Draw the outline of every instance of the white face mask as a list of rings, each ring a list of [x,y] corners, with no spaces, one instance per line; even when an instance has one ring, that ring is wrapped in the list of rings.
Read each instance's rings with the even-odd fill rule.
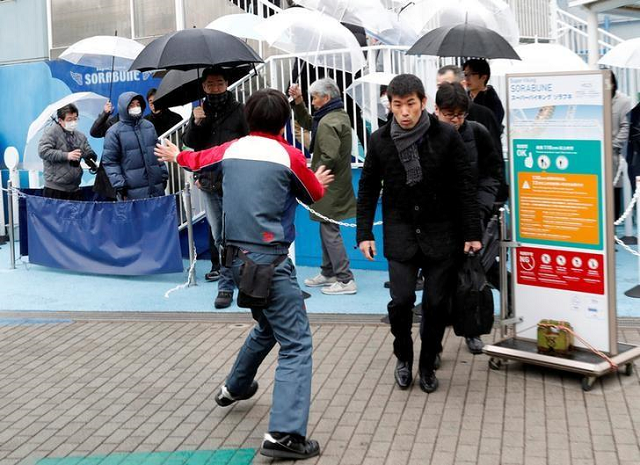
[[[140,107],[133,107],[128,110],[129,115],[135,118],[140,116],[142,113],[142,108]]]
[[[384,95],[380,97],[380,103],[388,112],[390,108],[390,105],[388,97],[385,95]]]
[[[64,127],[67,131],[72,132],[77,128],[78,123],[79,122],[75,121],[64,122]]]

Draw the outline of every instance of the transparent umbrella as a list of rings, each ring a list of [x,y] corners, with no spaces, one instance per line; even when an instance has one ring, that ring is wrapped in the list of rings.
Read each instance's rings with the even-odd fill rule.
[[[640,69],[640,37],[622,42],[614,47],[599,60],[598,64],[615,67]]]
[[[385,120],[387,115],[388,110],[383,104],[380,99],[381,87],[387,85],[397,75],[392,73],[378,72],[373,72],[365,75],[355,80],[345,91],[347,95],[351,96],[356,104],[361,108],[364,118],[369,121],[376,121],[379,119]]]
[[[285,52],[298,55],[313,65],[330,67],[353,73],[361,69],[365,63],[365,58],[358,42],[352,33],[335,19],[319,12],[307,10],[303,8],[290,8],[267,19],[257,29],[270,45]],[[327,50],[345,50],[340,53],[322,53]]]
[[[361,26],[370,31],[377,33],[393,28],[390,18],[387,14],[387,10],[379,0],[297,0],[297,4],[306,8],[323,13],[342,22]]]
[[[87,135],[90,128],[98,114],[102,111],[104,106],[107,101],[107,98],[92,92],[82,92],[68,95],[61,99],[47,106],[37,118],[29,126],[23,160],[23,168],[29,170],[43,170],[43,165],[38,153],[38,145],[41,137],[46,128],[53,124],[57,124],[57,110],[66,105],[73,103],[78,107],[79,115],[79,120],[78,129]]]
[[[583,59],[568,48],[561,45],[548,43],[535,43],[515,47],[515,51],[520,56],[521,61],[516,60],[496,59],[491,61],[491,72],[492,76],[501,76],[512,73],[555,72],[587,70],[590,68]]]
[[[399,16],[407,22],[416,32],[423,34],[433,29],[444,26],[449,26],[466,22],[470,24],[482,26],[495,31],[503,37],[513,46],[518,46],[520,36],[518,24],[512,11],[508,4],[500,0],[419,0],[402,10]]]
[[[228,33],[240,38],[259,40],[263,40],[262,35],[256,30],[265,20],[256,15],[247,13],[243,14],[231,14],[220,17],[210,23],[205,27],[208,29],[213,29]]]

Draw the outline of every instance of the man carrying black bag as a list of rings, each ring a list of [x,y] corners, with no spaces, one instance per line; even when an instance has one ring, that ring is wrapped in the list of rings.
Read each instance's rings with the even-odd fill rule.
[[[232,266],[235,281],[239,286],[238,304],[251,307],[252,314],[257,323],[247,338],[226,381],[214,399],[222,408],[253,396],[259,388],[255,378],[259,366],[277,342],[280,346],[268,432],[262,444],[261,454],[271,457],[291,459],[306,459],[320,454],[318,442],[306,438],[311,393],[312,355],[311,333],[301,291],[296,279],[295,267],[286,255],[295,235],[294,221],[297,198],[306,203],[317,202],[324,194],[325,188],[334,178],[323,165],[314,173],[306,167],[306,159],[300,151],[287,144],[282,135],[290,114],[289,104],[285,95],[271,88],[253,93],[246,103],[245,111],[250,130],[248,136],[199,152],[180,152],[175,145],[157,146],[156,155],[163,161],[175,161],[192,170],[220,170],[222,174],[224,233],[226,244],[224,261]]]

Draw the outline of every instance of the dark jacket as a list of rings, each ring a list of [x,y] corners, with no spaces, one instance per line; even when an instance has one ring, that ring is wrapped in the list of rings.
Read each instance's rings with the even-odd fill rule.
[[[132,100],[137,96],[142,101],[143,111],[145,104],[142,96],[133,92],[125,92],[118,98],[118,109],[120,121],[108,130],[105,139],[102,161],[112,186],[117,191],[122,191],[129,199],[139,199],[164,195],[164,185],[168,175],[166,166],[155,157],[154,150],[157,140],[157,135],[152,123],[142,118],[132,118],[128,113],[127,108]]]
[[[95,138],[104,138],[108,129],[119,121],[118,114],[111,116],[107,113],[103,111],[97,118],[92,125],[90,131],[90,135]]]
[[[487,220],[494,208],[494,206],[503,175],[503,161],[501,156],[496,149],[489,131],[482,125],[473,121],[467,121],[459,128],[459,132],[465,144],[467,154],[474,174],[477,178],[477,198],[481,213],[481,219]]]
[[[178,114],[168,109],[164,109],[157,113],[150,113],[143,118],[147,120],[153,124],[155,129],[158,136],[160,136],[167,132],[170,129],[182,121],[182,117]]]
[[[39,156],[43,159],[45,187],[66,192],[73,192],[79,189],[83,172],[83,168],[79,166],[72,166],[67,158],[68,153],[76,149],[80,149],[82,153],[82,158],[96,160],[97,156],[89,144],[86,136],[77,130],[72,133],[66,132],[59,124],[55,123],[45,130],[39,142],[38,150]]]
[[[388,260],[403,261],[410,260],[420,249],[429,259],[442,260],[449,258],[462,251],[462,241],[480,240],[481,236],[478,206],[476,198],[476,182],[461,138],[453,126],[440,123],[433,115],[429,115],[430,125],[426,135],[418,145],[421,166],[423,171],[423,180],[411,188],[406,183],[406,174],[390,134],[390,123],[373,133],[359,183],[357,207],[357,242],[374,239],[372,227],[380,190],[384,187],[382,194],[384,245],[384,255]]]
[[[636,184],[636,176],[640,176],[640,102],[630,111],[629,116],[630,123],[626,158],[628,165],[628,173],[631,183],[632,189],[635,190]]]
[[[497,93],[492,86],[487,86],[486,90],[479,92],[473,100],[474,103],[486,107],[493,112],[501,132],[502,132],[502,123],[505,113],[504,108]]]
[[[322,165],[331,170],[334,177],[333,182],[327,187],[324,197],[313,205],[314,210],[327,217],[336,220],[341,220],[354,217],[356,213],[356,201],[353,189],[351,166],[352,138],[352,129],[348,114],[342,109],[331,111],[321,118],[314,135],[312,153],[311,170],[315,171]],[[297,122],[305,129],[311,130],[313,121],[304,104],[294,105],[294,110]],[[322,221],[316,214],[311,214],[311,219],[315,221]]]
[[[247,135],[249,130],[244,113],[244,105],[236,100],[231,92],[227,91],[228,95],[226,106],[218,115],[205,101],[204,108],[206,117],[200,125],[196,125],[192,115],[183,135],[183,143],[196,151],[204,150]],[[202,190],[221,194],[221,172],[215,172],[197,173],[196,178],[199,182]]]

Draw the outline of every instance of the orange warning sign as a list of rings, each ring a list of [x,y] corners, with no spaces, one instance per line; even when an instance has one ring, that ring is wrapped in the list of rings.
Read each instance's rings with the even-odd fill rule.
[[[518,172],[518,205],[520,234],[521,238],[550,241],[557,241],[595,245],[600,244],[598,177],[594,174],[567,174]]]

